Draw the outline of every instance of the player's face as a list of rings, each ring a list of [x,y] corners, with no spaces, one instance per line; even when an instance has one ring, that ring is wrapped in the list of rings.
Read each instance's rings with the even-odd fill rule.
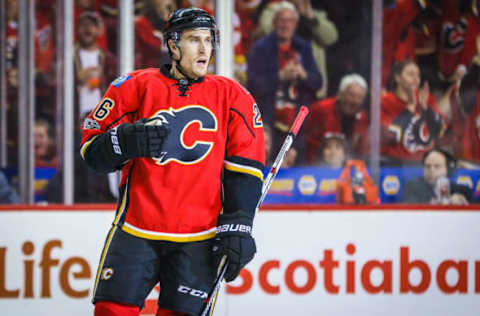
[[[353,83],[346,88],[340,95],[340,100],[341,112],[346,115],[352,116],[357,113],[360,107],[363,103],[366,95],[366,89],[357,84]]]
[[[181,48],[181,66],[183,71],[191,78],[196,78],[205,76],[207,73],[209,63],[213,48],[211,32],[209,29],[195,29],[183,32],[179,45]]]
[[[416,64],[412,63],[408,63],[403,69],[400,75],[396,76],[396,80],[399,88],[400,88],[408,92],[409,91],[417,91],[420,85],[420,72],[419,68]]]
[[[274,28],[277,35],[280,41],[288,41],[292,39],[296,29],[297,25],[297,17],[294,11],[288,9],[284,9],[277,13],[274,22]]]
[[[424,165],[424,178],[429,184],[434,185],[438,178],[447,176],[447,169],[445,156],[438,152],[434,151],[429,154],[425,160]]]

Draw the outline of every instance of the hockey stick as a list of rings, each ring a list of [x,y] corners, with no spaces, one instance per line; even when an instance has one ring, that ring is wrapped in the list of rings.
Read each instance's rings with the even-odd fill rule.
[[[263,184],[262,189],[261,196],[256,206],[255,212],[255,216],[264,200],[273,181],[278,172],[285,157],[300,129],[309,112],[308,108],[306,106],[302,106],[299,111],[284,142],[281,147],[271,168]],[[220,270],[215,280],[214,285],[209,294],[206,300],[206,302],[199,316],[206,316],[211,307],[213,313],[213,304],[219,291],[228,266],[224,256],[220,264]]]

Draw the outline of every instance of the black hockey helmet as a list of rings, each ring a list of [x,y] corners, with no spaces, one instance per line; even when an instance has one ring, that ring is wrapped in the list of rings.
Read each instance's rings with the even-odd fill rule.
[[[165,44],[168,46],[168,40],[171,39],[177,43],[180,39],[181,33],[186,30],[200,28],[207,28],[211,30],[212,34],[213,47],[215,48],[219,41],[218,31],[216,24],[215,19],[204,10],[197,8],[184,8],[175,11],[165,25],[163,32]]]

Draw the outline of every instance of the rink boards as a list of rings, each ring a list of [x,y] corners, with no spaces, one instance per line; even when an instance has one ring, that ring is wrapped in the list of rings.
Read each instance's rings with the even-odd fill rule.
[[[254,224],[254,234],[257,241],[258,254],[237,279],[223,289],[214,315],[334,315],[478,315],[480,308],[480,208],[451,209],[414,206],[389,206],[365,207],[356,209],[334,206],[299,206],[295,208],[271,207],[260,212]],[[24,315],[92,315],[91,290],[102,246],[114,215],[112,206],[8,208],[3,206],[0,210],[0,314],[9,316]],[[143,315],[153,315],[158,287],[149,295]]]

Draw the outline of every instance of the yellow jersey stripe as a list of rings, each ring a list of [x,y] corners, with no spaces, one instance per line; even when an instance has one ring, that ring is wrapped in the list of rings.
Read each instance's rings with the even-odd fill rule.
[[[224,161],[224,168],[230,171],[242,173],[246,173],[256,177],[260,179],[260,181],[263,181],[263,172],[260,170],[256,168],[250,166],[242,165],[228,161]]]
[[[122,226],[122,230],[134,236],[147,239],[154,240],[158,240],[178,242],[187,242],[200,241],[209,239],[213,238],[216,234],[216,227],[202,232],[191,234],[178,234],[166,233],[151,231],[143,230],[125,222]]]
[[[85,155],[86,150],[88,147],[88,146],[101,134],[93,136],[90,140],[89,140],[83,144],[80,150],[80,152],[82,159],[85,159],[84,155]]]

